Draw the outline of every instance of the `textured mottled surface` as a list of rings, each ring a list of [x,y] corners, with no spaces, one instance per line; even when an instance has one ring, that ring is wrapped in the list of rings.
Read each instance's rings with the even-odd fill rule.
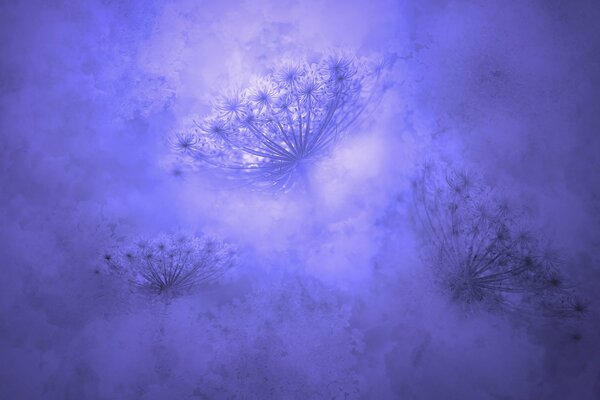
[[[600,209],[600,6],[593,0],[453,1],[437,0],[413,1],[109,1],[25,1],[0,3],[0,370],[1,399],[343,399],[600,399],[599,283]],[[207,175],[174,172],[171,139],[192,116],[207,116],[217,95],[233,85],[243,86],[289,56],[352,48],[360,58],[376,53],[397,55],[391,85],[374,111],[326,156],[311,165],[308,186],[277,194],[238,189],[218,190]],[[473,172],[524,214],[541,241],[552,244],[563,279],[585,304],[581,318],[540,318],[515,311],[459,304],[431,266],[413,210],[413,180],[424,163],[450,164]],[[236,264],[221,282],[166,301],[150,300],[107,271],[105,252],[140,236],[153,236],[182,230],[222,238],[238,249]],[[520,295],[539,303],[538,289]]]

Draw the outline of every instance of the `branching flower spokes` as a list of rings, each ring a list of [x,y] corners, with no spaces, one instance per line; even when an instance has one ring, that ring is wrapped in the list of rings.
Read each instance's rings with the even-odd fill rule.
[[[414,182],[413,188],[414,202],[414,217],[423,239],[425,251],[440,283],[454,299],[464,304],[486,303],[491,306],[528,312],[539,316],[562,317],[580,317],[584,315],[584,303],[577,300],[572,287],[566,284],[559,268],[560,259],[549,246],[544,246],[538,235],[534,234],[525,214],[514,209],[504,200],[499,200],[496,192],[472,174],[450,168],[438,169],[428,165]]]
[[[199,237],[191,235],[179,234],[175,235],[163,235],[149,239],[143,239],[134,244],[118,250],[114,254],[107,254],[104,258],[112,272],[124,277],[136,287],[150,293],[161,295],[177,295],[190,290],[202,283],[214,281],[218,278],[232,266],[235,251],[231,246],[219,241],[206,237]]]
[[[177,136],[175,149],[192,165],[213,169],[217,173],[259,189],[288,190],[303,173],[306,164],[327,154],[337,142],[369,107],[375,104],[383,92],[379,80],[382,70],[369,61],[346,55],[332,55],[316,63],[299,63],[287,62],[267,75],[257,79],[245,90],[235,91],[223,96],[215,102],[212,113],[187,133]]]

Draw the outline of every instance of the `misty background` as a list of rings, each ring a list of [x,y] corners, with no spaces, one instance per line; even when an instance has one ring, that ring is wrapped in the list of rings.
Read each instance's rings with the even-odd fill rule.
[[[591,399],[600,397],[600,325],[597,321],[600,230],[600,54],[599,5],[593,1],[526,0],[522,1],[249,1],[95,2],[30,1],[0,4],[0,236],[0,310],[0,393],[4,399],[221,399],[353,398],[374,399]],[[289,53],[337,48],[353,48],[357,54],[395,54],[394,83],[376,110],[324,160],[312,166],[312,193],[290,192],[276,195],[244,190],[216,190],[199,176],[174,174],[168,138],[191,118],[207,113],[213,97],[232,84],[244,83]],[[482,311],[465,312],[441,293],[419,253],[419,241],[411,222],[410,189],[417,165],[430,158],[450,160],[476,171],[528,211],[535,224],[560,251],[564,271],[591,305],[578,341],[570,340],[572,331],[545,320],[523,325],[504,315]],[[180,297],[167,304],[148,302],[106,273],[102,257],[107,249],[136,237],[184,229],[214,235],[236,244],[240,258],[226,279],[191,296]]]

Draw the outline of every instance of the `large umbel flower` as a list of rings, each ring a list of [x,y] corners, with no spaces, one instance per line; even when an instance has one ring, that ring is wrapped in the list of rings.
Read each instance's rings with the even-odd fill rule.
[[[438,165],[426,164],[413,184],[414,203],[413,215],[423,241],[424,254],[431,265],[439,283],[456,301],[469,306],[484,304],[492,308],[500,308],[539,317],[579,318],[587,313],[587,304],[579,299],[576,292],[563,275],[561,258],[554,248],[545,244],[540,233],[533,230],[533,225],[527,223],[526,213],[512,207],[498,196],[498,192],[485,184],[482,178],[476,175],[454,169],[448,165]]]
[[[257,189],[266,190],[286,190],[306,174],[306,167],[315,160],[325,156],[371,106],[376,105],[384,90],[380,77],[390,62],[375,62],[350,56],[330,55],[316,62],[293,63],[287,61],[267,75],[257,79],[247,88],[222,97],[215,103],[211,114],[188,131],[176,136],[172,143],[188,164],[201,169],[211,169],[214,174]]]

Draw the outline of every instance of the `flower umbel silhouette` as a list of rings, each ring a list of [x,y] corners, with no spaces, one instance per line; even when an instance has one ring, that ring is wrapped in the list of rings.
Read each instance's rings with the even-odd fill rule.
[[[483,183],[481,178],[474,174],[454,169],[448,166],[425,165],[413,185],[414,205],[413,213],[423,240],[426,254],[440,284],[456,301],[467,305],[486,304],[492,308],[501,308],[537,316],[565,318],[579,318],[585,314],[587,305],[578,299],[572,287],[568,285],[560,270],[562,261],[556,252],[541,240],[539,235],[526,222],[526,215],[499,198],[496,191]]]
[[[136,287],[141,289],[145,292],[158,295],[173,296],[179,295],[192,289],[201,283],[213,281],[218,278],[232,266],[235,252],[231,246],[211,238],[182,234],[171,234],[140,240],[136,243],[119,249],[113,254],[108,253],[104,255],[104,260],[112,272],[125,278]]]
[[[376,63],[372,61],[344,55],[329,55],[316,62],[285,62],[270,73],[254,80],[248,88],[232,92],[219,98],[215,103],[211,114],[200,122],[196,121],[193,128],[174,137],[173,146],[188,163],[196,167],[211,169],[213,173],[260,190],[288,190],[301,178],[306,177],[306,169],[313,161],[326,155],[370,107],[377,103],[384,90],[380,77],[389,62]]]

